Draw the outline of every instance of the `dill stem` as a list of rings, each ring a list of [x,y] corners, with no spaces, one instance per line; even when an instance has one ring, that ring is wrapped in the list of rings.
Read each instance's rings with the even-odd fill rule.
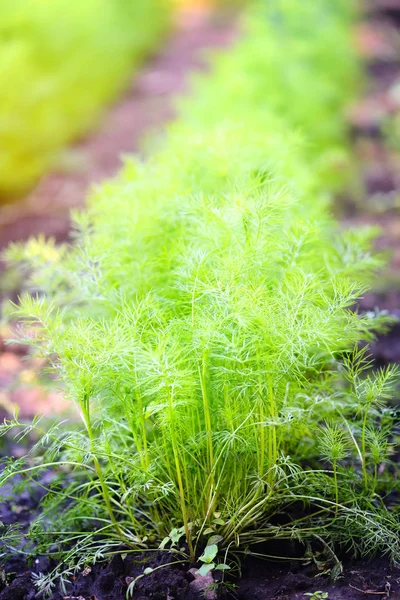
[[[118,481],[122,491],[125,493],[127,492],[127,488],[125,484],[124,480],[115,464],[113,456],[111,452],[107,452],[107,458],[109,462],[116,481]],[[132,524],[138,527],[138,523],[133,513],[130,505],[125,506]]]
[[[264,423],[265,419],[263,401],[262,385],[260,369],[260,363],[258,360],[258,366],[259,374],[258,378],[259,388],[259,424],[260,422],[259,431],[259,457],[258,472],[260,479],[262,476],[264,471],[265,449],[265,427]]]
[[[272,487],[274,483],[274,472],[272,467],[275,466],[277,459],[277,450],[276,429],[275,425],[271,424],[270,430],[270,434],[268,444],[269,459],[268,482]],[[269,405],[269,413],[272,420],[276,415],[276,409],[275,402],[272,385],[272,381],[270,375],[268,375]]]
[[[130,428],[133,438],[139,457],[141,457],[142,453],[142,447],[138,436],[136,430],[134,423],[131,423]]]
[[[173,392],[171,389],[168,395],[170,418],[170,430],[172,447],[176,471],[180,500],[180,505],[184,526],[187,544],[188,544],[189,554],[191,562],[194,562],[194,554],[186,506],[186,502],[179,456],[178,444],[174,425],[173,404]]]
[[[332,522],[333,523],[336,521],[338,513],[339,503],[339,492],[338,488],[337,467],[337,463],[335,459],[332,464],[333,470],[333,474],[335,493],[335,505],[336,503],[334,518]]]
[[[254,512],[261,508],[270,498],[271,494],[267,494],[267,496],[262,498],[259,502],[252,507],[250,501],[244,508],[249,507],[249,510],[233,528],[229,534],[227,535],[226,540],[227,541],[240,529],[242,525],[246,524],[247,526],[251,523],[257,520],[258,514],[254,516]],[[243,512],[243,509],[242,510],[239,512]]]
[[[212,430],[210,410],[209,406],[206,382],[206,362],[204,356],[203,358],[201,370],[199,366],[199,372],[203,404],[205,424],[207,440],[207,448],[208,470],[210,478],[208,489],[208,500],[207,504],[210,505],[210,500],[214,486],[214,456],[212,436]],[[212,503],[215,504],[215,496]]]
[[[234,428],[233,415],[231,396],[228,394],[227,389],[227,385],[225,382],[223,389],[224,406],[228,406],[229,404],[228,415],[228,419],[227,419],[230,431],[234,433],[235,426]]]
[[[366,409],[363,419],[362,428],[361,442],[362,464],[363,479],[364,485],[364,489],[367,490],[368,486],[368,475],[366,461],[366,430],[370,404],[369,404]]]
[[[90,406],[89,395],[85,393],[81,406],[83,419],[89,438],[95,470],[100,484],[102,494],[109,517],[121,541],[125,541],[125,537],[116,519],[113,509],[111,505],[111,501],[107,486],[104,478],[101,466],[96,454],[96,446],[91,423],[90,412]]]
[[[140,454],[140,460],[142,465],[146,470],[149,466],[149,461],[147,445],[147,436],[144,416],[143,413],[143,406],[141,397],[137,390],[135,394],[139,412],[140,417],[139,418],[143,447],[141,444],[141,449],[143,449],[144,459],[142,456],[142,451]]]
[[[371,498],[374,496],[377,483],[378,473],[378,463],[375,462],[374,465],[374,473],[372,486],[371,493]]]
[[[95,470],[99,480],[103,497],[109,517],[119,537],[123,541],[125,541],[125,537],[122,532],[114,514],[111,504],[111,502],[106,483],[104,479],[100,463],[96,456],[94,454],[93,459]],[[87,429],[92,449],[93,455],[95,452],[95,442],[90,422],[87,422]]]

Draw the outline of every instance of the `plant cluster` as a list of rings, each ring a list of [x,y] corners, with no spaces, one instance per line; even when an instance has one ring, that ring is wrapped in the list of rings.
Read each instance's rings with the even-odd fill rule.
[[[216,58],[213,75],[196,82],[194,98],[181,104],[181,117],[148,160],[130,159],[117,179],[103,184],[91,197],[88,212],[76,215],[76,244],[59,248],[41,239],[10,247],[6,257],[31,272],[31,293],[24,296],[15,312],[37,329],[31,344],[49,359],[81,416],[81,426],[58,424],[43,432],[38,419],[25,430],[17,418],[4,424],[3,431],[21,427],[21,435],[34,429],[43,435],[26,463],[11,461],[0,476],[4,482],[18,472],[34,478],[44,469],[57,467],[58,476],[46,497],[43,512],[30,531],[47,552],[62,553],[64,564],[75,567],[124,547],[133,553],[156,547],[176,554],[179,560],[200,561],[202,573],[229,568],[229,556],[261,552],[266,540],[296,540],[322,548],[338,571],[335,548],[365,555],[380,551],[399,559],[399,519],[382,501],[390,486],[393,411],[385,406],[397,376],[394,368],[373,372],[358,342],[371,340],[375,330],[386,327],[383,315],[360,315],[351,309],[381,261],[370,253],[371,230],[341,230],[329,213],[330,196],[349,179],[343,108],[354,93],[359,75],[350,40],[351,2],[281,0],[258,3],[246,12],[243,37],[230,52]],[[51,583],[52,573],[41,584]]]
[[[2,92],[0,102],[0,195],[18,193],[33,184],[37,178],[57,160],[57,155],[64,146],[83,133],[96,122],[105,104],[115,97],[145,53],[154,47],[167,24],[170,7],[168,0],[53,0],[49,2],[41,0],[2,0],[0,19],[0,79]]]

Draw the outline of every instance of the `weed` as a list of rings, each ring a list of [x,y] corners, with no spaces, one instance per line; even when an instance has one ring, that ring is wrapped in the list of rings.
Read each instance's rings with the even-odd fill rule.
[[[312,593],[305,593],[304,596],[306,596],[310,597],[310,600],[324,600],[329,598],[329,594],[326,592],[320,591],[316,591]]]

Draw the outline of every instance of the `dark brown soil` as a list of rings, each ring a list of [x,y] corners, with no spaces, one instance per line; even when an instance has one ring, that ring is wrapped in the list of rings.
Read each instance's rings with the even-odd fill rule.
[[[254,560],[250,561],[248,565],[244,565],[243,576],[237,591],[237,600],[306,600],[310,598],[308,594],[319,591],[327,593],[328,600],[366,600],[376,598],[388,598],[396,600],[400,599],[400,571],[390,567],[385,559],[376,559],[369,562],[344,562],[344,576],[334,583],[324,576],[318,576],[316,569],[303,564],[295,565],[278,565]]]
[[[315,574],[300,569],[292,570],[289,565],[280,566],[270,563],[263,563],[253,560],[244,565],[243,576],[239,585],[235,588],[219,587],[219,597],[241,600],[305,600],[318,591],[327,593],[329,600],[364,600],[369,598],[396,599],[400,598],[400,572],[391,570],[385,561],[376,560],[368,564],[348,564],[346,571],[347,575],[337,583],[330,583],[326,577],[315,578]],[[88,574],[79,576],[69,587],[67,595],[58,591],[51,596],[51,600],[125,600],[128,583],[143,572],[144,564],[156,567],[171,559],[167,556],[157,558],[145,563],[122,557],[118,555],[109,562],[92,566]],[[205,597],[193,588],[194,579],[185,565],[172,567],[165,567],[138,580],[132,596],[133,600],[199,600]],[[32,583],[29,571],[18,575],[0,594],[0,600],[33,600],[37,591]]]

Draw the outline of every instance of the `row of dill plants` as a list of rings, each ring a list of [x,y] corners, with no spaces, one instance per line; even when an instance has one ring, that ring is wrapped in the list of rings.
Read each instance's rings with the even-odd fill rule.
[[[349,0],[259,1],[244,12],[235,46],[215,58],[212,74],[194,80],[192,96],[180,103],[180,116],[145,160],[130,157],[116,179],[105,183],[90,196],[88,210],[75,216],[75,244],[59,247],[39,239],[9,248],[6,258],[24,271],[32,293],[23,295],[15,313],[36,331],[25,339],[48,359],[81,418],[80,426],[67,421],[45,429],[39,419],[27,427],[13,418],[2,430],[39,431],[40,439],[26,461],[11,461],[2,473],[3,481],[20,472],[35,479],[47,468],[58,472],[45,501],[43,511],[30,530],[42,550],[59,556],[66,573],[123,548],[132,553],[156,548],[174,553],[177,561],[204,561],[225,570],[245,553],[263,554],[266,540],[296,540],[326,553],[335,574],[341,570],[336,553],[344,551],[363,556],[383,551],[396,560],[399,555],[399,518],[384,501],[394,486],[392,451],[395,413],[385,402],[392,395],[396,369],[373,370],[359,343],[385,327],[385,315],[361,314],[351,308],[364,291],[381,260],[369,251],[374,231],[342,229],[331,215],[331,197],[353,179],[343,111],[356,93],[362,76],[351,40],[354,7]],[[51,586],[57,571],[41,577],[42,587]]]
[[[2,92],[0,99],[0,198],[7,201],[15,195],[26,192],[43,174],[53,168],[66,169],[72,162],[65,157],[65,146],[83,135],[97,123],[104,107],[114,99],[133,76],[144,56],[156,48],[171,20],[172,0],[53,0],[49,2],[41,0],[2,0],[0,15],[0,84]]]

